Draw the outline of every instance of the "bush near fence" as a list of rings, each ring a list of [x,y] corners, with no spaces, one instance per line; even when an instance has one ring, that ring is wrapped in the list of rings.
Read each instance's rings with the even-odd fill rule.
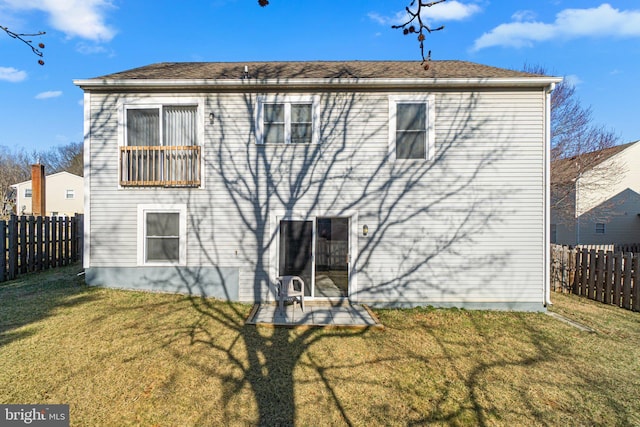
[[[640,311],[640,251],[635,252],[623,251],[618,249],[640,249],[639,245],[613,245],[582,247],[572,247],[557,245],[552,245],[551,250],[552,259],[551,272],[551,287],[553,291],[571,293],[604,303],[635,311]]]
[[[82,260],[83,238],[83,215],[77,215],[73,217],[48,217],[18,216],[12,215],[8,221],[0,220],[0,251],[5,254],[5,262],[0,264],[0,282],[15,279],[18,275],[67,265]]]

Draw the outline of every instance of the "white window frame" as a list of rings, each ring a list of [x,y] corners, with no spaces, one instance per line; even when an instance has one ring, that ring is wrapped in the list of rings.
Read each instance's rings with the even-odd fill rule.
[[[24,197],[27,198],[32,198],[32,189],[30,188],[25,188],[24,193]]]
[[[389,120],[388,124],[389,132],[389,139],[388,146],[389,158],[393,161],[409,161],[432,160],[435,154],[435,94],[415,95],[389,95]],[[402,103],[413,104],[423,103],[426,104],[426,136],[425,159],[396,159],[396,143],[397,105]]]
[[[284,145],[308,145],[306,144],[295,144],[291,142],[291,104],[312,104],[312,137],[311,144],[318,144],[319,138],[320,123],[319,104],[319,97],[314,95],[308,96],[284,96],[270,95],[268,96],[258,96],[257,101],[255,117],[256,140],[256,144],[261,145],[265,145],[264,140],[264,104],[283,104],[285,108],[284,139],[284,144],[266,144],[275,146]]]
[[[166,102],[159,104],[128,104],[124,105],[123,121],[124,143],[125,147],[129,145],[128,141],[127,122],[127,111],[137,109],[153,109],[158,110],[159,118],[159,129],[158,133],[159,139],[159,146],[164,146],[164,108],[176,106],[185,107],[196,107],[196,133],[197,145],[202,147],[203,143],[201,137],[201,129],[203,126],[203,118],[200,113],[201,107],[196,103],[190,103],[180,102],[172,103]]]
[[[65,198],[66,200],[70,200],[75,199],[75,190],[73,189],[66,189],[65,192]]]
[[[182,266],[186,265],[187,249],[187,209],[185,204],[147,204],[138,206],[137,219],[137,241],[138,245],[137,256],[137,266]],[[146,261],[146,213],[179,213],[179,260],[162,262],[158,261]]]
[[[201,161],[201,170],[200,185],[199,189],[204,189],[206,176],[204,172],[204,165],[206,164],[205,139],[205,101],[203,97],[161,96],[156,97],[124,97],[118,101],[118,143],[119,147],[128,145],[126,124],[127,109],[133,109],[160,108],[163,106],[197,106],[197,143],[200,147]],[[119,151],[115,160],[117,165],[121,164]],[[130,190],[132,188],[123,186],[118,184],[118,188]],[[160,138],[162,138],[162,120],[160,120]],[[163,114],[160,109],[159,114]]]

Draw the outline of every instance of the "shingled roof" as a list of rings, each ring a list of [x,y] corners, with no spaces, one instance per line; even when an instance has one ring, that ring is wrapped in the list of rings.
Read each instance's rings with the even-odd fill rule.
[[[234,80],[242,78],[246,66],[249,78],[259,80],[274,79],[366,79],[429,78],[433,79],[458,78],[505,78],[542,77],[540,75],[488,66],[470,62],[453,60],[430,61],[429,69],[425,70],[418,61],[324,61],[302,62],[163,62],[102,76],[96,79],[120,80],[125,79],[201,79]]]
[[[551,179],[553,184],[562,184],[572,182],[578,177],[579,173],[583,173],[593,168],[640,141],[636,141],[599,150],[563,159],[556,160],[551,163]]]

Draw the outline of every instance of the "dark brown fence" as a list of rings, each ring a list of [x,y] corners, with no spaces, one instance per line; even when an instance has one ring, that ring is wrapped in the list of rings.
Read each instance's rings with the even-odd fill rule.
[[[5,262],[0,264],[0,282],[15,279],[18,275],[68,265],[82,259],[83,239],[83,215],[77,215],[73,217],[39,217],[13,216],[7,221],[0,221],[0,251],[5,254]]]
[[[593,300],[635,311],[640,311],[640,253],[607,251],[583,248],[571,248],[552,244],[551,288],[555,292],[570,292]]]

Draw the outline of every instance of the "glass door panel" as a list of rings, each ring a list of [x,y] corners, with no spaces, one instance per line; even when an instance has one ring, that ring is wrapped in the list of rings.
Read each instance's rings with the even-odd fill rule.
[[[300,276],[303,280],[305,284],[305,296],[311,296],[312,281],[313,247],[313,221],[281,220],[280,225],[279,266],[279,276],[292,275]]]
[[[315,297],[348,297],[349,251],[349,218],[317,218],[317,223],[315,285]]]

